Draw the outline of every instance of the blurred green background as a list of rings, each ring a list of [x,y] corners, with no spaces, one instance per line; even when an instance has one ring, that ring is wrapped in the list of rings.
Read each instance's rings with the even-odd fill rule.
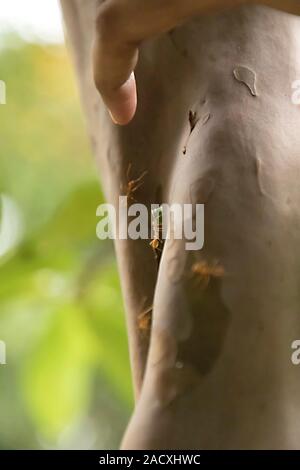
[[[7,349],[7,365],[0,365],[0,449],[55,448],[68,449],[117,448],[132,407],[132,394],[123,306],[112,243],[96,239],[96,207],[104,201],[86,134],[73,74],[65,48],[61,45],[41,45],[25,42],[16,36],[7,34],[1,37],[0,60],[0,79],[7,83],[7,104],[0,107],[0,340],[5,341]]]

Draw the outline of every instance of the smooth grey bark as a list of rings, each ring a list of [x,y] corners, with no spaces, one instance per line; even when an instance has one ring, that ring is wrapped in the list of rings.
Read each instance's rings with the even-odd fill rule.
[[[90,56],[97,0],[62,0],[69,41],[73,53],[89,130],[108,201],[116,204],[119,195],[127,183],[127,168],[131,164],[134,179],[147,170],[143,185],[136,194],[136,199],[144,204],[167,202],[205,202],[205,248],[199,252],[187,253],[182,240],[167,240],[164,248],[158,275],[155,258],[147,241],[118,241],[116,247],[127,314],[130,351],[137,401],[136,408],[123,442],[124,449],[207,448],[299,448],[300,372],[291,362],[291,342],[300,338],[299,304],[300,166],[300,110],[291,102],[292,82],[300,77],[300,18],[263,7],[243,7],[218,16],[200,18],[144,45],[141,50],[137,73],[139,103],[137,115],[129,126],[122,128],[113,125],[93,85]],[[208,285],[203,289],[191,273],[196,262],[211,264],[217,260],[225,270],[222,278],[212,276]],[[149,355],[148,348],[150,336],[139,330],[139,314],[152,305],[155,294]],[[197,121],[191,134],[189,111],[196,113]]]

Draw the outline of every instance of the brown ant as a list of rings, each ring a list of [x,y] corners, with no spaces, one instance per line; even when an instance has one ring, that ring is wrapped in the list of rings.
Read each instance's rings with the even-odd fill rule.
[[[152,313],[153,307],[151,306],[143,312],[138,316],[138,324],[139,330],[144,331],[142,332],[147,332],[149,331],[151,327],[152,317]]]
[[[152,226],[153,230],[154,238],[151,240],[150,245],[153,250],[154,251],[157,262],[159,263],[160,257],[162,251],[163,245],[163,240],[161,239],[162,233],[162,206],[152,210]]]
[[[150,243],[150,245],[154,251],[155,250],[161,251],[161,246],[160,248],[161,242],[162,241],[158,238],[154,238]]]
[[[192,265],[192,273],[195,277],[196,275],[201,282],[203,290],[207,288],[211,278],[221,278],[224,276],[225,272],[224,267],[219,264],[215,261],[214,263],[210,265],[205,261],[200,261]]]
[[[126,175],[127,175],[127,184],[125,190],[125,194],[127,198],[128,201],[136,202],[136,199],[134,198],[134,194],[143,184],[143,180],[147,173],[147,171],[145,171],[136,179],[130,179],[130,171],[131,173],[132,164],[130,163],[128,167]]]
[[[156,261],[159,266],[162,250],[163,244],[163,241],[159,238],[154,238],[149,244],[153,250],[154,252]]]

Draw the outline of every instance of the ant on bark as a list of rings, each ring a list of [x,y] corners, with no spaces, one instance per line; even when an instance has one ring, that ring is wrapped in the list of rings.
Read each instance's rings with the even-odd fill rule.
[[[127,198],[127,200],[133,202],[137,202],[134,196],[134,194],[143,184],[144,177],[145,177],[148,172],[144,171],[137,179],[130,179],[130,174],[132,166],[132,165],[133,164],[129,163],[126,175],[127,175],[127,182],[125,190],[125,194]]]
[[[150,243],[150,245],[152,248],[155,254],[157,262],[159,263],[160,258],[163,246],[162,233],[162,216],[163,216],[162,212],[162,208],[161,206],[157,208],[152,210],[152,222],[153,234],[154,236]]]
[[[196,276],[198,281],[202,284],[202,288],[205,289],[208,287],[211,278],[222,278],[225,274],[224,267],[219,264],[216,260],[210,265],[205,261],[200,261],[192,265],[192,275]]]
[[[152,319],[152,314],[153,306],[151,306],[143,312],[138,316],[138,324],[139,330],[146,333],[150,331],[151,327]]]

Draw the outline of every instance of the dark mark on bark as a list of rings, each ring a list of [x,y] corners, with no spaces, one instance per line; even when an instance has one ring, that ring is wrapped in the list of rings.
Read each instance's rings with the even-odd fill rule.
[[[190,110],[189,113],[190,132],[191,133],[192,133],[199,119],[196,112],[194,112]]]
[[[210,120],[211,116],[212,115],[208,112],[201,117],[198,116],[196,112],[190,111],[189,110],[189,115],[190,131],[183,149],[183,154],[185,155],[187,151],[187,147],[189,139],[193,131],[198,123],[202,126],[203,126]]]
[[[190,110],[189,113],[189,119],[190,129],[189,134],[187,138],[186,143],[183,149],[183,154],[185,155],[187,150],[187,146],[189,138],[191,135],[193,131],[199,120],[199,118],[196,111],[194,112]]]
[[[172,44],[176,50],[179,54],[186,58],[188,57],[188,52],[186,48],[180,48],[177,43],[175,37],[175,29],[173,29],[168,32],[168,35]]]

